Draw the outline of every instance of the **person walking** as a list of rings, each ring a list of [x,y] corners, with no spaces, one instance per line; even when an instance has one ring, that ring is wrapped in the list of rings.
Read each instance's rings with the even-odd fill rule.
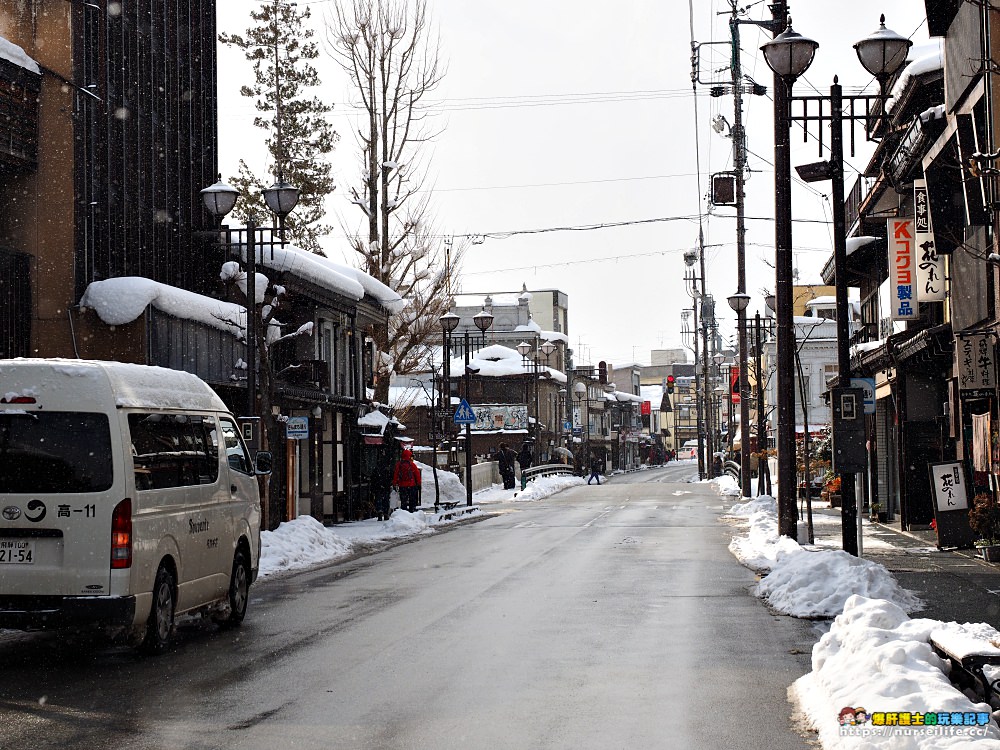
[[[421,479],[421,472],[413,460],[411,449],[404,449],[401,458],[395,465],[392,481],[392,485],[398,489],[401,501],[401,507],[405,510],[412,513],[417,511],[417,501]]]
[[[498,466],[499,472],[503,481],[504,489],[513,489],[515,486],[515,471],[514,464],[516,457],[513,451],[504,443],[500,443],[497,455]]]
[[[532,450],[532,446],[530,440],[525,440],[517,456],[517,461],[520,467],[521,473],[521,490],[525,489],[527,480],[525,473],[524,475],[525,470],[531,467],[533,461]]]
[[[596,484],[600,485],[600,480],[603,469],[603,462],[597,454],[593,454],[591,457],[590,466],[591,473],[587,483],[589,486],[594,479],[598,480]]]
[[[388,520],[390,513],[390,497],[393,479],[390,469],[390,458],[383,449],[377,458],[371,479],[371,487],[374,495],[377,520],[381,521]]]

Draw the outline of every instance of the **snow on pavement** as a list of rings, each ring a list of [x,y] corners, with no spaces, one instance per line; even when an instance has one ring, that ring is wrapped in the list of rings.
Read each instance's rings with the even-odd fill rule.
[[[725,517],[746,526],[746,535],[734,537],[729,549],[745,565],[766,574],[753,590],[776,610],[799,617],[835,617],[829,629],[812,649],[811,671],[792,684],[788,694],[808,728],[816,732],[824,750],[872,749],[895,750],[931,750],[973,747],[979,750],[1000,750],[1000,732],[990,706],[956,689],[947,678],[948,664],[936,655],[930,644],[931,633],[939,641],[946,639],[967,649],[983,648],[1000,650],[1000,632],[983,623],[959,625],[925,618],[911,619],[907,613],[921,607],[916,595],[901,587],[885,566],[818,545],[804,546],[777,533],[777,510],[774,498],[764,496],[734,505]],[[720,490],[732,492],[728,482],[719,482]]]
[[[261,531],[262,548],[259,573],[262,578],[338,561],[379,544],[399,539],[435,533],[436,529],[483,513],[478,510],[454,520],[444,520],[420,510],[412,513],[397,508],[386,522],[370,519],[328,527],[308,515],[280,524],[275,531]],[[573,476],[538,477],[523,490],[505,490],[497,485],[474,494],[474,502],[478,505],[515,501],[522,502],[542,500],[567,488],[585,483],[582,478]],[[445,471],[437,471],[441,501],[466,503],[465,489],[456,475]],[[419,463],[422,474],[422,497],[425,505],[432,505],[435,495],[433,475],[430,467]]]

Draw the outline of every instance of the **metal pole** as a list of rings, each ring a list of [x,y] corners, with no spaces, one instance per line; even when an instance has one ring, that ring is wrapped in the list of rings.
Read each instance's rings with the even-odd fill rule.
[[[254,217],[248,217],[246,226],[247,236],[246,246],[247,250],[246,267],[247,271],[246,296],[246,333],[247,337],[246,348],[248,361],[247,366],[247,416],[258,416],[256,367],[257,353],[257,314],[256,291],[256,250],[255,243],[256,223]]]
[[[755,315],[755,373],[757,388],[757,442],[758,464],[758,496],[765,492],[764,481],[764,464],[766,460],[766,451],[767,447],[764,390],[764,380],[762,366],[762,348],[763,344],[761,315],[758,311]]]
[[[846,273],[847,259],[844,203],[842,90],[836,76],[830,90],[831,108],[831,145],[832,201],[834,241],[835,289],[837,328],[838,382],[843,387],[851,386],[850,339],[850,321]],[[858,521],[855,474],[849,472],[841,474],[842,520],[842,549],[855,556],[859,555],[858,536]]]
[[[696,295],[693,301],[694,347],[695,373],[693,381],[696,410],[696,428],[698,440],[697,456],[699,479],[705,479],[704,442],[703,436],[704,426],[702,400],[699,394],[700,389],[698,372],[699,358],[699,321],[698,298]],[[696,291],[694,274],[692,270],[692,289]]]
[[[740,53],[740,37],[736,3],[732,2],[733,14],[730,20],[733,44],[731,67],[734,97],[734,124],[731,130],[734,149],[734,170],[736,174],[736,218],[738,279],[737,293],[742,294],[746,293],[745,220],[745,136],[742,121],[742,77]],[[751,495],[749,448],[750,439],[749,406],[746,396],[748,389],[747,369],[748,355],[746,309],[737,311],[739,381],[738,388],[740,398],[741,492],[745,498]],[[732,404],[731,384],[726,384],[730,391],[730,408]]]
[[[471,424],[466,423],[465,427],[466,449],[466,488],[467,506],[473,505],[472,496],[472,447]],[[464,345],[465,350],[464,354],[465,370],[464,378],[465,382],[465,398],[467,402],[471,403],[471,375],[469,367],[470,361],[470,346],[469,331],[467,327],[464,333]]]
[[[794,372],[793,278],[789,102],[791,94],[791,85],[775,74],[774,84],[775,172],[775,236],[777,356],[776,361],[777,389],[777,412],[778,494],[779,534],[797,539],[796,480],[794,406]],[[786,16],[786,2],[778,0],[771,6],[774,35],[778,35]]]

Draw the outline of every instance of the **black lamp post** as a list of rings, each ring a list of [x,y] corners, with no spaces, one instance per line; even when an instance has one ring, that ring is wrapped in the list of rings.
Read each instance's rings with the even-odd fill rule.
[[[789,18],[788,28],[761,48],[768,65],[775,74],[775,100],[776,272],[778,347],[777,361],[778,389],[779,533],[795,536],[794,385],[788,381],[794,377],[794,331],[792,317],[791,283],[792,279],[789,132],[792,121],[831,123],[831,158],[826,171],[817,173],[816,179],[831,179],[834,222],[834,255],[838,342],[838,380],[841,385],[850,385],[849,322],[846,273],[846,231],[844,211],[843,152],[843,93],[836,76],[829,96],[793,98],[791,94],[793,83],[810,65],[819,44],[794,32]],[[869,106],[876,101],[884,111],[886,83],[905,61],[911,41],[885,28],[883,14],[878,30],[854,45],[861,64],[879,81],[880,91],[877,96],[856,95],[848,98],[852,106],[848,120],[869,119]],[[857,555],[857,508],[853,473],[842,474],[843,549]],[[826,101],[830,106],[830,114],[793,116],[790,105],[795,102]],[[777,21],[785,12],[784,0],[771,7]],[[864,103],[865,114],[856,117],[853,113],[856,101]],[[875,129],[869,120],[869,134]]]
[[[257,305],[263,302],[256,284],[257,269],[256,231],[257,227],[255,218],[250,216],[247,221],[246,264],[246,328],[247,366],[247,416],[257,416]],[[240,194],[238,190],[222,181],[220,177],[216,183],[200,191],[206,209],[220,221],[231,212]],[[282,244],[284,219],[294,208],[299,198],[299,190],[285,182],[280,181],[264,191],[265,203],[278,216],[282,229]]]
[[[443,372],[446,376],[442,378],[447,384],[445,388],[450,395],[450,355],[452,335],[461,319],[453,313],[449,312],[439,318],[444,336]],[[471,424],[466,423],[465,428],[466,479],[466,487],[467,505],[472,506],[472,470],[473,464],[471,430]],[[470,340],[470,330],[467,326],[464,332],[464,394],[467,402],[471,401],[471,376],[475,370],[470,366],[471,345]],[[492,325],[494,316],[485,309],[473,316],[473,322],[485,337],[485,333]]]

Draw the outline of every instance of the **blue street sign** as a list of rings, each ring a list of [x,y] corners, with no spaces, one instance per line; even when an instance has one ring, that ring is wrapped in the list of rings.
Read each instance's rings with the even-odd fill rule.
[[[572,428],[572,422],[568,421],[563,422],[563,427],[565,431],[570,431]]]
[[[454,423],[457,425],[471,425],[475,424],[477,420],[475,414],[467,401],[463,398],[456,410],[454,416]]]
[[[308,439],[309,435],[309,426],[307,417],[289,417],[286,423],[286,438],[291,440],[296,439]]]
[[[864,414],[874,414],[876,410],[875,378],[851,378],[851,387],[856,388],[862,388],[864,391]]]

